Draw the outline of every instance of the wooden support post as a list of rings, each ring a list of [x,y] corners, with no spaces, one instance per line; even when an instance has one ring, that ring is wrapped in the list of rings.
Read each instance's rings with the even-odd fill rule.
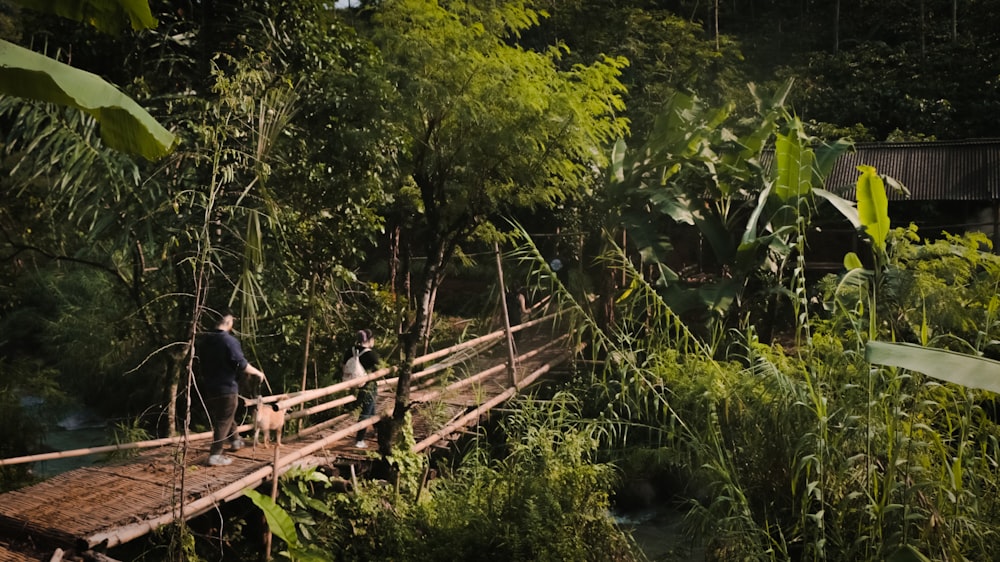
[[[281,437],[283,430],[283,426],[277,430],[276,442],[274,445],[274,450],[272,463],[271,486],[271,499],[276,502],[277,498],[279,471],[278,473],[280,456],[279,452],[281,444]],[[268,527],[265,533],[265,560],[271,560],[272,542],[272,533]]]
[[[510,324],[509,315],[500,249],[498,243],[495,242],[495,250],[497,265],[498,279],[504,329],[507,341],[508,359],[507,368],[510,386],[514,386],[516,382],[514,341]]]
[[[300,390],[304,392],[307,388],[307,380],[309,361],[311,337],[312,337],[312,327],[314,315],[314,306],[315,288],[318,281],[318,274],[314,273],[310,285],[310,291],[308,303],[308,307],[303,358],[302,378]],[[301,431],[302,427],[302,422],[300,418],[298,425],[298,430]],[[306,409],[304,403],[300,405],[300,410]]]

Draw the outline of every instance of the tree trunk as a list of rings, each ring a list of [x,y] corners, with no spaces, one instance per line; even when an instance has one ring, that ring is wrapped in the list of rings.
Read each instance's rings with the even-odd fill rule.
[[[957,45],[957,11],[958,13],[957,4],[957,0],[952,0],[952,41],[953,45]]]
[[[715,42],[716,52],[720,52],[720,40],[719,17],[719,0],[715,0],[715,26],[714,24],[715,32]]]
[[[390,251],[389,274],[389,285],[392,296],[396,296],[398,289],[398,275],[400,260],[400,242],[401,226],[396,226],[390,237]]]
[[[920,0],[919,5],[920,27],[920,57],[923,62],[926,58],[926,25],[925,4],[925,0]]]
[[[834,19],[833,23],[834,45],[833,52],[835,54],[839,53],[839,30],[840,10],[841,4],[840,0],[836,0],[834,7]]]
[[[164,377],[168,380],[166,402],[167,406],[166,429],[166,436],[173,437],[177,435],[177,415],[179,388],[179,372],[177,368],[177,364],[172,357],[166,361]]]
[[[400,334],[400,342],[403,358],[398,374],[398,382],[391,422],[384,432],[380,426],[378,439],[380,451],[384,456],[390,454],[392,445],[398,441],[403,423],[410,406],[410,385],[413,368],[413,361],[417,356],[420,343],[424,334],[429,332],[429,323],[433,307],[433,297],[441,281],[445,263],[449,253],[443,241],[428,243],[429,252],[413,319],[407,329]]]

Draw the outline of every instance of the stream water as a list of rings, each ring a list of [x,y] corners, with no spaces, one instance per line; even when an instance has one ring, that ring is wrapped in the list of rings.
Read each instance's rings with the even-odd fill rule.
[[[657,506],[622,514],[613,514],[615,521],[624,529],[628,530],[646,557],[652,562],[701,562],[705,560],[704,548],[692,544],[684,532],[683,527],[684,513],[676,508],[665,506]]]
[[[47,432],[44,444],[47,450],[54,451],[63,451],[105,445],[110,443],[107,428],[107,422],[88,410],[80,409],[71,412],[61,419]],[[35,475],[42,478],[48,478],[67,471],[84,466],[88,466],[100,459],[102,455],[87,455],[83,456],[37,462],[33,467]]]

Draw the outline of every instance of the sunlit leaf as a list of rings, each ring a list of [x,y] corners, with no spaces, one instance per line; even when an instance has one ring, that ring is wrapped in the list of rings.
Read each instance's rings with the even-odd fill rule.
[[[874,167],[865,165],[861,165],[857,167],[861,174],[857,182],[856,188],[859,218],[866,231],[870,236],[876,248],[884,249],[885,241],[890,229],[890,219],[888,213],[888,201],[883,180],[878,175]]]
[[[844,258],[844,265],[847,271],[852,271],[858,269],[862,269],[863,267],[862,263],[859,257],[853,252],[848,252]]]
[[[279,506],[269,497],[261,494],[251,489],[246,489],[243,494],[251,499],[256,506],[263,512],[269,528],[271,532],[285,542],[292,548],[299,547],[299,539],[296,532],[294,522],[287,512]]]
[[[947,350],[929,348],[914,344],[871,341],[866,346],[866,360],[872,363],[905,368],[944,381],[993,392],[1000,392],[1000,362],[980,357],[972,356]]]
[[[0,93],[13,96],[78,108],[90,114],[100,123],[102,140],[111,148],[143,156],[149,160],[156,160],[170,152],[178,140],[134,101],[113,86],[94,74],[77,69],[0,39]]]

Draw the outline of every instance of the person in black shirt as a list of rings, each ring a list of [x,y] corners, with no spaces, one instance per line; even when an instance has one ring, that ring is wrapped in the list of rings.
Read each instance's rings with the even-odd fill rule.
[[[242,373],[264,379],[264,373],[249,363],[244,356],[240,343],[231,333],[234,322],[234,316],[229,310],[223,310],[214,330],[201,336],[196,343],[196,352],[202,376],[200,391],[204,397],[213,429],[213,439],[208,460],[209,466],[223,466],[231,463],[232,459],[223,455],[224,444],[229,443],[232,450],[239,450],[244,444],[236,431],[235,414],[238,402],[238,378]]]

